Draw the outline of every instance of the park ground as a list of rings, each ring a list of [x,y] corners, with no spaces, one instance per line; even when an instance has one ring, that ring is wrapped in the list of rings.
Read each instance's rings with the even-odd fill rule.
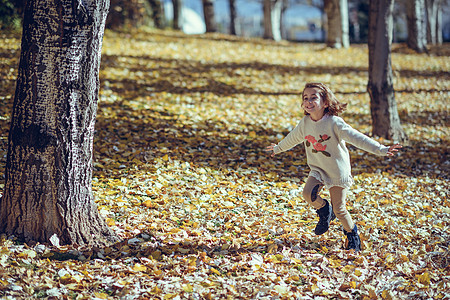
[[[99,211],[122,242],[103,248],[91,249],[49,245],[25,245],[3,235],[0,241],[0,298],[107,299],[450,299],[449,245],[450,241],[449,162],[450,53],[448,44],[431,48],[428,54],[416,54],[401,44],[393,44],[392,59],[397,104],[402,125],[409,138],[398,155],[391,157],[377,157],[350,146],[355,183],[348,197],[348,209],[360,229],[363,249],[360,253],[345,250],[341,225],[334,220],[328,232],[319,238],[312,233],[317,220],[316,214],[302,199],[301,192],[308,170],[302,146],[272,158],[263,150],[266,146],[279,141],[301,119],[300,94],[305,82],[325,82],[349,108],[342,116],[350,125],[366,134],[371,135],[370,99],[366,91],[368,76],[368,51],[366,45],[355,45],[347,49],[330,49],[321,44],[307,44],[246,39],[217,34],[189,36],[177,32],[149,30],[130,32],[105,32],[100,78],[101,86],[96,127],[93,190]],[[0,32],[0,195],[4,187],[7,141],[20,49],[20,35]],[[386,145],[396,142],[375,138]]]

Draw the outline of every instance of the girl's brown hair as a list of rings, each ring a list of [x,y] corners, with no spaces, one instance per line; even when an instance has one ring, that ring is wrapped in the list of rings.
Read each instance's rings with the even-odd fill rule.
[[[329,106],[325,109],[324,114],[334,115],[337,116],[341,113],[346,109],[347,103],[342,103],[338,101],[334,94],[325,84],[321,83],[307,83],[304,88],[302,94],[302,100],[303,102],[304,90],[307,88],[318,88],[320,91],[320,95],[325,103]],[[306,116],[310,114],[305,111]]]

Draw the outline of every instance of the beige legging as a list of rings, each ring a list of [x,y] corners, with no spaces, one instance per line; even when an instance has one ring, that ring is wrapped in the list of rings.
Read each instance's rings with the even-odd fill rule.
[[[340,221],[344,228],[347,232],[351,232],[354,227],[354,224],[351,217],[346,208],[346,198],[348,190],[349,189],[336,186],[334,186],[329,189],[333,211],[336,216]],[[320,209],[325,205],[325,201],[320,197],[319,193],[323,186],[323,184],[315,178],[310,176],[307,180],[305,186],[303,190],[303,195],[304,199],[316,209]]]

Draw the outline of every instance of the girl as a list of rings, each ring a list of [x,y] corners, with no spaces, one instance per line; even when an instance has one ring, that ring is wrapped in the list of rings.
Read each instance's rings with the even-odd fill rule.
[[[305,115],[298,124],[278,145],[272,144],[266,148],[266,151],[273,152],[271,156],[290,149],[300,143],[304,143],[306,152],[308,165],[311,169],[303,190],[303,196],[307,202],[315,208],[319,217],[319,221],[315,228],[315,234],[320,235],[328,231],[330,221],[337,217],[342,224],[348,241],[346,248],[360,251],[361,244],[356,225],[353,222],[346,208],[346,196],[349,188],[353,183],[351,172],[349,152],[344,142],[349,142],[355,146],[371,153],[382,156],[388,155],[392,156],[402,146],[398,144],[387,147],[383,145],[354,129],[344,122],[338,115],[345,110],[347,104],[339,102],[329,88],[321,83],[307,83],[302,93],[302,107],[305,111]],[[330,190],[331,206],[328,201],[318,196],[323,185]]]

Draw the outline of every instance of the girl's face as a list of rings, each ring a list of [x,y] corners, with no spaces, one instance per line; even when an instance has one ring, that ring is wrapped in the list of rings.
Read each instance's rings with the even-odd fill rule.
[[[306,112],[310,114],[311,118],[316,121],[321,119],[323,117],[325,109],[328,107],[321,95],[321,90],[317,88],[306,88],[303,92],[303,99],[302,106]]]

